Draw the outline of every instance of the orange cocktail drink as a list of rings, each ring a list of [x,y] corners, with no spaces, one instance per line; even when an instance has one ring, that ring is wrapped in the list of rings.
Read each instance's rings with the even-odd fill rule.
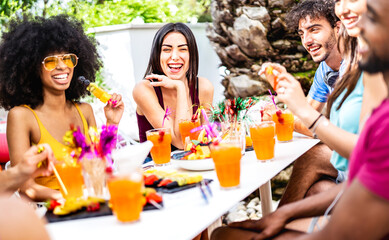
[[[83,196],[84,182],[84,180],[82,174],[82,168],[80,164],[74,162],[72,163],[64,162],[60,162],[55,165],[56,168],[60,177],[66,188],[68,194],[66,196],[62,188],[60,188],[60,190],[64,198],[78,198]]]
[[[170,162],[171,148],[171,141],[172,141],[170,129],[168,128],[160,128],[158,129],[153,129],[146,132],[147,140],[150,140],[153,144],[153,146],[151,150],[151,155],[154,162],[156,166],[161,166],[166,165]]]
[[[191,130],[200,126],[200,121],[198,120],[192,121],[194,120],[181,120],[179,123],[179,129],[184,147],[185,147],[185,140],[189,135],[190,140],[197,140],[197,139],[199,135],[199,131],[191,133]]]
[[[226,142],[231,142],[231,141],[236,143],[240,146],[242,151],[242,155],[246,154],[245,153],[246,145],[246,133],[245,126],[242,122],[238,121],[239,122],[224,122],[221,124],[222,130],[222,136],[223,142],[228,141]]]
[[[217,144],[213,144],[211,148],[211,156],[214,162],[215,166],[216,173],[221,187],[224,188],[228,188],[235,187],[239,186],[240,182],[240,164],[242,155],[241,152],[241,146],[237,143],[221,143]]]
[[[287,141],[291,141],[293,139],[294,123],[294,117],[292,113],[288,111],[281,112],[279,109],[278,111],[271,116],[273,120],[276,124],[276,133],[278,141],[283,142]]]
[[[142,192],[141,192],[143,185],[142,179],[142,175],[138,173],[133,173],[132,175],[126,176],[120,176],[114,177],[108,181],[108,187],[110,194],[110,201],[112,208],[113,213],[114,213],[119,221],[124,222],[131,222],[139,220],[141,212],[143,208],[142,199]],[[140,175],[135,177],[134,174]]]
[[[264,121],[250,126],[250,133],[253,143],[253,147],[256,154],[257,159],[260,160],[269,160],[273,158],[274,158],[275,136],[275,123],[272,121]]]

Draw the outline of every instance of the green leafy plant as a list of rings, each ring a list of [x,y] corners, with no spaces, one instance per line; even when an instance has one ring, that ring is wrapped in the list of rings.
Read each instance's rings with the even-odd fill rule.
[[[189,22],[192,18],[201,19],[210,19],[209,8],[210,0],[200,0],[196,1],[190,0],[186,1],[172,0],[161,0],[157,1],[153,0],[141,0],[102,1],[94,2],[71,0],[66,5],[60,3],[62,2],[58,0],[48,7],[46,11],[47,15],[55,15],[65,13],[75,16],[76,18],[84,21],[85,28],[97,27],[102,26],[129,23],[138,17],[146,23],[169,22]],[[209,18],[204,17],[208,12]]]

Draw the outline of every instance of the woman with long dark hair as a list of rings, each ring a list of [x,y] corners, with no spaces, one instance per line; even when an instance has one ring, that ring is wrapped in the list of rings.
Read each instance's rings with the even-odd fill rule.
[[[198,72],[199,59],[197,45],[193,34],[189,27],[182,23],[169,23],[160,28],[154,38],[149,60],[144,79],[137,84],[133,91],[133,96],[137,106],[136,110],[139,129],[140,142],[146,141],[146,131],[155,128],[161,128],[165,112],[168,106],[173,113],[164,122],[164,127],[171,129],[172,137],[172,145],[178,148],[183,148],[178,124],[180,119],[190,119],[200,105],[204,106],[212,103],[213,97],[213,87],[211,83],[208,79],[197,76]]]

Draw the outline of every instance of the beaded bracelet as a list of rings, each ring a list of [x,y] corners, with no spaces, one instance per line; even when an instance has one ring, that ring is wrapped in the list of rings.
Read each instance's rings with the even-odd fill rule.
[[[318,126],[319,126],[321,121],[321,120],[324,118],[320,117],[314,126],[311,131],[312,131],[313,135],[314,138],[317,139],[316,130]],[[326,119],[325,117],[324,119]]]
[[[314,121],[310,126],[308,129],[311,130],[317,122],[323,115],[324,114],[320,114]]]

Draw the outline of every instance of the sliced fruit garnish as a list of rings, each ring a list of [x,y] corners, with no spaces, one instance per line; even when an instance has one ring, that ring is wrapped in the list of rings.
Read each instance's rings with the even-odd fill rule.
[[[159,136],[158,141],[161,142],[162,142],[165,134],[166,133],[162,130],[159,131]]]
[[[98,202],[91,202],[87,207],[87,211],[89,212],[93,212],[101,210],[100,209],[100,203]]]
[[[57,206],[60,206],[61,205],[58,201],[54,200],[48,200],[46,203],[46,207],[48,211],[50,211],[55,210],[53,209]]]
[[[282,116],[282,111],[281,110],[277,110],[276,113],[276,114],[278,118],[278,122],[281,124],[285,123],[284,122],[284,118]]]

